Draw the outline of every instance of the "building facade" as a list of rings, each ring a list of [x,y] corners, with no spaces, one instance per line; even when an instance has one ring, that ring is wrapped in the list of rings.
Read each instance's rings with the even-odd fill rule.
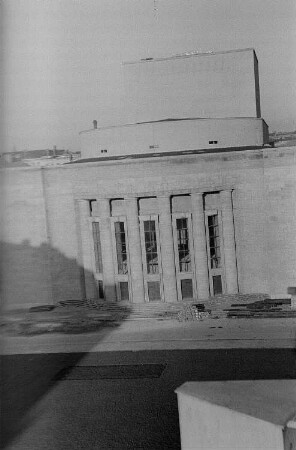
[[[296,188],[295,147],[275,148],[268,147],[268,127],[260,116],[260,106],[257,62],[253,50],[219,54],[195,55],[189,57],[140,62],[131,68],[146,87],[146,79],[141,74],[146,66],[154,77],[154,86],[159,78],[163,83],[163,73],[153,69],[153,64],[170,64],[169,80],[174,80],[174,89],[186,81],[187,74],[178,79],[184,61],[191,64],[190,81],[196,69],[196,78],[210,70],[216,70],[214,78],[222,71],[222,82],[226,75],[233,74],[232,84],[239,84],[247,66],[248,86],[247,116],[243,117],[246,86],[236,88],[230,103],[234,105],[233,113],[239,107],[242,114],[225,113],[226,117],[189,117],[183,102],[174,106],[175,116],[163,118],[161,114],[167,114],[166,105],[151,115],[152,108],[150,104],[148,121],[99,128],[96,120],[92,129],[81,133],[81,160],[57,167],[7,169],[4,173],[3,215],[1,219],[3,267],[2,295],[6,305],[52,303],[62,300],[93,298],[103,301],[156,302],[177,302],[202,299],[222,294],[259,293],[286,295],[289,288],[295,285],[296,249],[295,220]],[[197,97],[193,95],[197,114],[202,102],[200,81]],[[130,101],[136,105],[138,96],[130,91]],[[220,96],[216,102],[221,106],[223,100]],[[137,111],[146,111],[141,103]]]
[[[133,302],[158,301],[172,302],[196,298],[207,298],[211,295],[238,292],[238,280],[233,208],[233,188],[232,184],[216,185],[214,191],[212,185],[204,186],[194,181],[194,175],[188,174],[184,179],[175,169],[173,179],[168,175],[164,181],[156,178],[136,180],[131,177],[127,180],[121,182],[120,190],[114,186],[107,195],[105,186],[100,198],[95,193],[86,199],[77,199],[80,222],[81,238],[82,266],[95,276],[85,278],[86,297],[101,297],[111,301],[122,300],[129,300]],[[113,165],[104,168],[112,179]]]
[[[103,297],[107,301],[128,300],[132,302],[156,301],[182,301],[191,297],[195,300],[219,293],[264,293],[278,295],[287,294],[288,288],[295,285],[296,249],[295,225],[296,217],[296,147],[287,147],[198,154],[181,154],[144,158],[110,159],[69,164],[54,168],[18,168],[5,170],[5,194],[1,218],[2,248],[2,297],[6,305],[53,303],[62,300]]]

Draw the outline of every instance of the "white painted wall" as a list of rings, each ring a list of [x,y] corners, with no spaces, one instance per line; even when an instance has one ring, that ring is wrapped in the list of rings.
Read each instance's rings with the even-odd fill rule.
[[[239,414],[234,411],[204,402],[199,401],[194,398],[180,394],[178,399],[181,439],[181,446],[182,450],[250,450],[258,449],[263,450],[284,450],[283,436],[281,428]]]
[[[296,386],[294,380],[257,380],[251,381],[189,382],[184,384],[177,390],[182,450],[285,450],[292,449],[295,441],[295,422],[289,422],[296,414]]]
[[[171,118],[210,117],[260,117],[259,83],[257,61],[254,51],[250,49],[236,51],[220,52],[179,57],[170,57],[161,59],[143,60],[131,63],[124,63],[123,68],[125,95],[125,113],[128,121],[133,123]]]
[[[199,119],[146,123],[94,129],[80,133],[81,143],[81,158],[87,158],[144,154],[162,153],[191,150],[251,146],[262,146],[268,142],[268,134],[264,131],[267,127],[263,119],[247,118],[230,118],[228,119]],[[217,141],[217,144],[209,144],[209,141]]]

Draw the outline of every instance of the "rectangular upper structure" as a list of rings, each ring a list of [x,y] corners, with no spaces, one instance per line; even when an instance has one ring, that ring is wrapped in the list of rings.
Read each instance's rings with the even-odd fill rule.
[[[196,117],[205,118],[250,117],[261,118],[260,105],[258,62],[254,49],[246,49],[221,52],[193,53],[164,58],[149,58],[135,62],[123,62],[126,114],[126,123],[132,123],[162,120],[170,118],[179,119]]]
[[[160,121],[138,124],[130,124],[122,126],[107,127],[87,130],[80,133],[81,141],[81,158],[106,157],[115,157],[133,155],[163,154],[172,152],[195,151],[209,151],[230,148],[258,148],[268,143],[268,128],[263,119],[253,118],[226,118],[222,119],[189,119]]]

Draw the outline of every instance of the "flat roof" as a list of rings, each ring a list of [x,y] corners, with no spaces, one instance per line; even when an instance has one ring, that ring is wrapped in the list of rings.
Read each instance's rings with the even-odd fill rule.
[[[262,117],[243,117],[237,116],[235,117],[195,117],[173,118],[168,118],[149,121],[137,122],[121,124],[104,126],[102,127],[92,128],[85,130],[80,131],[79,134],[88,133],[88,132],[97,131],[108,129],[128,127],[139,125],[162,123],[166,122],[189,121],[204,121],[209,120],[207,121],[221,120],[225,121],[226,120],[244,120],[249,119],[262,121],[266,123]]]
[[[294,419],[296,412],[296,380],[265,380],[239,381],[191,382],[185,383],[175,391],[178,394],[183,394],[191,396],[203,401],[229,409],[282,427],[286,426],[288,422]]]
[[[135,61],[128,61],[122,62],[122,65],[136,64],[141,63],[147,63],[164,61],[171,60],[186,58],[204,56],[211,56],[215,55],[233,53],[240,52],[253,51],[257,59],[256,53],[254,48],[250,47],[252,48],[237,49],[221,51],[211,51],[201,52],[197,51],[187,52],[170,56],[158,58],[149,57],[145,58]]]

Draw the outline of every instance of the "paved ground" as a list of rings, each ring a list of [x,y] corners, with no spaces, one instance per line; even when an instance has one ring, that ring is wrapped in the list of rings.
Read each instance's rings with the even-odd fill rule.
[[[296,319],[207,319],[203,321],[180,323],[176,321],[159,321],[146,319],[148,320],[126,321],[115,327],[103,326],[96,332],[90,333],[70,334],[54,333],[29,336],[2,336],[2,353],[7,354],[30,353],[73,352],[88,352],[130,350],[193,349],[238,348],[296,348]]]
[[[202,321],[180,323],[175,320],[164,321],[148,320],[124,321],[116,326],[100,326],[97,332],[76,334],[50,333],[29,336],[2,334],[1,393],[2,448],[13,450],[132,449],[180,449],[177,401],[174,390],[186,381],[203,380],[296,378],[295,349],[296,319],[206,319]]]
[[[290,348],[264,349],[214,349],[128,352],[66,353],[8,355],[2,356],[2,431],[2,448],[13,450],[65,450],[96,449],[103,450],[122,449],[152,449],[180,449],[177,401],[174,390],[186,381],[246,379],[296,379],[295,350]]]

